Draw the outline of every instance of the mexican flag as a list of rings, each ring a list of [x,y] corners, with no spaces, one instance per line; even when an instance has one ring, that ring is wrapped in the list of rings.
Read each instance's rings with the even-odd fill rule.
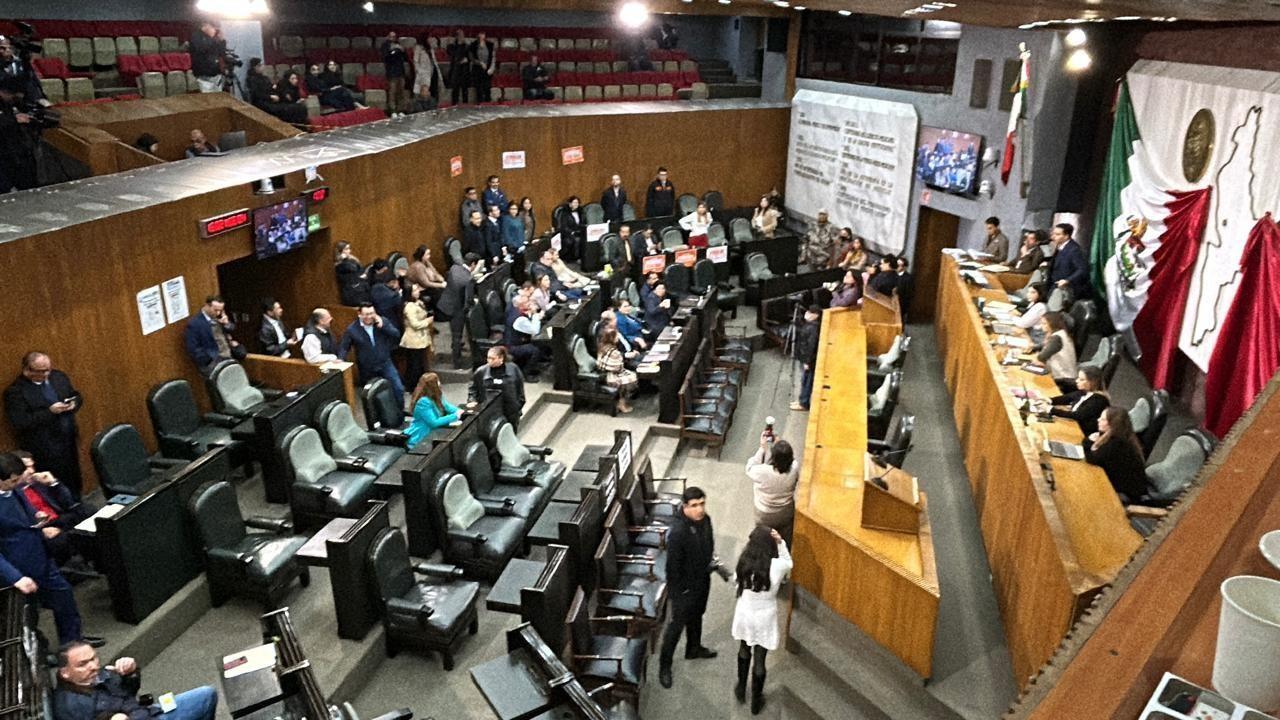
[[[1092,280],[1099,293],[1107,298],[1112,320],[1117,330],[1128,330],[1146,300],[1155,256],[1169,211],[1168,205],[1174,198],[1155,179],[1147,163],[1140,132],[1126,82],[1121,82],[1116,100],[1113,126],[1091,241]]]
[[[1021,64],[1017,84],[1011,89],[1014,93],[1013,101],[1011,109],[1001,170],[1001,179],[1003,184],[1007,185],[1012,169],[1017,146],[1018,127],[1027,104],[1028,91],[1030,79],[1030,69],[1029,65],[1030,55],[1025,44],[1020,44],[1020,54]]]

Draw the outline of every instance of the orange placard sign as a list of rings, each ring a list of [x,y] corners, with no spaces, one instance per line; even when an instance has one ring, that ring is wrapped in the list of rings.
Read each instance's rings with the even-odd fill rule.
[[[451,177],[457,177],[461,175],[463,171],[463,157],[459,155],[450,158],[450,169]]]
[[[585,161],[583,146],[573,146],[575,147],[562,148],[562,165],[577,164]]]
[[[645,275],[652,273],[662,273],[666,265],[666,257],[663,253],[644,257],[642,263],[642,270]]]
[[[697,248],[687,248],[675,251],[674,256],[674,260],[676,263],[691,267],[697,262]]]

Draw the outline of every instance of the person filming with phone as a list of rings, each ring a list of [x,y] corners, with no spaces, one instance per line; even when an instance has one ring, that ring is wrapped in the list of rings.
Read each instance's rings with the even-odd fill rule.
[[[50,356],[38,350],[23,355],[20,374],[4,392],[5,415],[18,440],[19,447],[31,453],[37,466],[49,471],[69,488],[76,498],[80,497],[82,485],[79,454],[77,446],[78,430],[75,416],[82,407],[82,396],[64,372],[53,368]]]

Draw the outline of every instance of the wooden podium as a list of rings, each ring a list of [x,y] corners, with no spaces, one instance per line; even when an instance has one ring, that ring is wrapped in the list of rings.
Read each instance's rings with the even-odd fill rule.
[[[864,459],[863,483],[864,481],[861,521],[863,527],[874,529],[906,533],[914,535],[919,532],[921,504],[917,478],[895,467],[878,465],[870,453],[866,453]]]

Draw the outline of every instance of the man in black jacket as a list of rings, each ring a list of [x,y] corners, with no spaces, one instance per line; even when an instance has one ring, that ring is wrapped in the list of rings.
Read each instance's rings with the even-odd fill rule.
[[[497,67],[496,52],[496,44],[487,38],[485,32],[478,32],[475,41],[469,46],[469,53],[471,73],[471,81],[477,93],[477,103],[487,103],[491,101],[491,91],[492,77],[495,73]]]
[[[222,61],[226,53],[227,45],[225,38],[216,24],[211,21],[203,21],[198,32],[193,34],[189,43],[189,52],[191,57],[192,71],[197,80],[200,92],[205,93],[219,92],[223,90]]]
[[[549,75],[544,67],[540,64],[537,54],[531,54],[527,65],[521,70],[524,99],[529,100],[548,100],[553,99],[553,94],[546,88],[549,81]]]
[[[23,356],[21,374],[4,392],[5,413],[10,425],[16,433],[19,446],[32,454],[37,465],[50,471],[70,488],[76,498],[80,496],[82,482],[77,444],[78,432],[75,415],[82,407],[82,395],[74,388],[66,374],[53,368],[49,355],[34,351]]]
[[[480,210],[472,210],[469,216],[468,221],[464,229],[462,248],[464,253],[473,254],[481,258],[489,258],[488,235],[483,214]]]
[[[518,430],[525,402],[524,381],[523,373],[515,362],[507,363],[508,353],[504,346],[498,345],[487,350],[486,362],[473,373],[472,383],[469,393],[470,402],[483,403],[492,392],[500,394],[503,414],[514,430]]]
[[[791,404],[790,409],[808,411],[809,407],[819,343],[821,308],[816,304],[810,306],[806,311],[801,322],[796,329],[795,350],[795,361],[801,365],[801,384],[797,402]]]
[[[408,57],[395,32],[390,32],[381,49],[388,86],[388,109],[394,113],[402,111],[404,103],[409,63]]]
[[[199,686],[174,697],[176,708],[166,711],[143,696],[138,695],[141,685],[139,666],[133,658],[119,657],[113,665],[102,668],[94,648],[83,642],[70,642],[59,651],[58,683],[53,696],[53,715],[56,720],[144,720],[162,715],[168,720],[214,720],[217,702],[217,691],[211,686]]]
[[[262,71],[262,59],[252,57],[249,62],[247,80],[250,104],[286,122],[297,124],[307,123],[308,113],[306,104],[282,102],[271,80]]]
[[[898,296],[901,316],[904,326],[908,321],[909,307],[912,301],[914,290],[914,275],[908,270],[909,262],[905,256],[899,256],[896,262],[896,270],[895,291]]]
[[[403,383],[392,360],[392,353],[399,345],[401,335],[397,327],[386,318],[378,314],[371,302],[360,306],[357,319],[345,330],[337,355],[342,359],[346,359],[353,347],[356,351],[356,364],[358,372],[358,381],[363,385],[379,377],[386,379],[392,386],[397,396],[403,403]]]
[[[710,573],[716,572],[727,581],[730,574],[721,565],[715,554],[712,522],[706,511],[706,495],[699,487],[689,485],[683,493],[681,511],[674,516],[667,542],[666,575],[671,614],[663,636],[660,653],[659,680],[664,688],[672,687],[672,667],[674,652],[682,631],[686,634],[685,659],[715,658],[717,653],[701,644],[702,617],[705,612],[710,590]]]
[[[457,368],[463,367],[462,347],[467,313],[474,301],[475,289],[474,270],[482,261],[478,255],[468,252],[464,257],[464,264],[455,264],[450,267],[446,279],[446,285],[436,306],[436,314],[450,323],[453,365]]]
[[[464,31],[459,28],[456,32],[454,41],[448,45],[447,50],[449,65],[449,75],[447,83],[451,90],[451,101],[453,105],[457,105],[461,102],[466,102],[470,83],[470,46],[466,41]]]
[[[898,280],[897,269],[897,258],[892,255],[885,255],[880,260],[877,273],[872,276],[868,282],[871,289],[886,296],[892,296],[897,285]]]
[[[610,187],[603,192],[600,201],[606,220],[619,223],[623,221],[623,207],[628,201],[627,194],[623,187],[620,175],[614,174],[611,179]]]
[[[646,199],[646,217],[650,218],[674,215],[676,194],[673,185],[668,179],[668,170],[664,167],[659,167],[656,179],[649,186]]]
[[[268,298],[263,304],[263,316],[258,338],[264,354],[285,358],[291,357],[290,349],[299,344],[299,338],[286,327],[282,321],[283,309],[279,302]]]

